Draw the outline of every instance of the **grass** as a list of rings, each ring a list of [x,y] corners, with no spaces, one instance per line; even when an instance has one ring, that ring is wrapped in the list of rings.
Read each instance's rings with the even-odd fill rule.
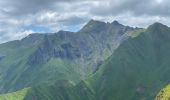
[[[155,99],[156,100],[170,100],[170,84],[168,85],[159,92]]]
[[[25,88],[19,91],[5,94],[0,95],[0,100],[23,100],[27,93],[29,89],[30,88]]]
[[[146,31],[146,29],[139,29],[137,30],[129,31],[124,34],[128,34],[126,35],[129,36],[133,38],[137,37],[138,36],[142,33]]]

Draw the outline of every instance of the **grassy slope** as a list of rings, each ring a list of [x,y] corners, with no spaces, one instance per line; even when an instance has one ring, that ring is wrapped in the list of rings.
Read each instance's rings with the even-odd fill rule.
[[[168,85],[159,92],[155,99],[156,100],[169,100],[170,98],[170,84]]]
[[[93,85],[90,84],[93,83],[89,80],[97,81],[96,76],[95,74],[95,77],[88,78],[90,79],[88,80],[82,81],[77,85],[76,85],[71,81],[64,80],[62,81],[57,81],[56,84],[46,85],[42,85],[35,87],[31,88],[29,92],[27,94],[24,100],[28,100],[32,99],[37,100],[63,100],[67,99],[72,100],[98,100],[99,98],[99,97],[94,87],[97,86],[98,83],[93,86]],[[59,59],[59,61],[53,60],[48,64],[52,65],[57,63],[59,65],[63,65]],[[104,66],[106,66],[107,62],[111,61],[109,59],[103,66],[103,68],[105,68]],[[59,70],[61,70],[65,67],[60,67],[63,68]],[[69,71],[68,74],[69,76]],[[98,71],[97,73],[99,73]],[[108,77],[110,77],[109,75]],[[106,87],[108,87],[107,85]],[[61,63],[58,63],[59,62]]]
[[[31,66],[26,66],[26,69],[21,69],[21,70],[15,69],[18,72],[22,70],[24,72],[23,73],[18,75],[20,77],[15,79],[17,80],[11,80],[7,83],[14,83],[14,85],[18,84],[18,87],[22,86],[22,84],[26,84],[26,85],[30,86],[30,84],[35,85],[35,83],[43,83],[40,81],[43,81],[45,79],[50,80],[46,82],[49,84],[50,83],[50,86],[44,85],[36,87],[31,89],[31,92],[28,93],[25,99],[34,97],[39,99],[36,100],[42,100],[42,98],[44,98],[52,100],[64,100],[67,98],[69,98],[71,100],[94,100],[97,98],[94,96],[98,95],[93,87],[90,82],[86,81],[81,82],[81,83],[76,86],[64,86],[58,86],[51,84],[52,83],[57,79],[68,79],[74,81],[80,80],[81,78],[81,73],[77,73],[80,71],[75,69],[78,69],[74,67],[80,67],[79,63],[71,63],[71,61],[64,60],[58,59],[53,59],[52,57],[52,59],[48,61],[45,65]],[[7,87],[11,89],[14,86],[9,87],[7,84]],[[109,53],[108,55],[107,53],[107,57],[106,57],[103,58],[107,58],[108,57]],[[64,91],[59,93],[58,92],[58,91]],[[38,95],[38,97],[33,96],[35,95]],[[15,61],[13,58],[11,61]],[[94,56],[98,54],[97,52]],[[38,76],[34,78],[33,79],[34,76]],[[54,77],[49,77],[51,76],[56,76]],[[97,80],[96,78],[92,80]],[[102,49],[100,48],[95,48],[98,49]],[[57,93],[58,94],[53,94],[53,93]],[[106,49],[106,53],[108,52]],[[54,41],[57,42],[58,40]],[[23,66],[22,63],[21,66]],[[21,57],[20,55],[19,58]],[[26,56],[25,59],[27,58]],[[41,68],[40,70],[38,69]],[[33,74],[28,74],[31,73]]]
[[[6,94],[2,95],[0,95],[0,100],[23,100],[29,90],[29,88],[24,88],[26,89],[23,89],[19,91]]]
[[[14,41],[12,42],[11,42],[3,44],[0,45],[0,54],[5,55],[5,56],[0,62],[1,67],[0,68],[1,72],[0,72],[2,76],[0,82],[5,90],[5,91],[7,90],[11,90],[8,88],[14,89],[14,86],[13,88],[9,86],[8,87],[9,83],[11,86],[15,84],[16,80],[20,77],[21,73],[24,72],[27,66],[25,66],[27,59],[29,56],[29,55],[33,53],[37,46],[40,42],[40,41],[39,41],[34,44],[26,46],[26,45],[23,41],[21,44],[21,41]],[[10,75],[4,74],[6,73],[10,73]],[[39,39],[41,40],[41,38]],[[0,89],[1,91],[1,87]]]
[[[96,75],[92,76],[88,79],[84,81],[81,81],[78,85],[74,86],[76,85],[71,81],[64,80],[58,81],[57,80],[56,84],[46,85],[41,85],[31,88],[30,90],[25,97],[24,100],[28,100],[32,99],[37,100],[63,100],[67,99],[72,100],[100,100],[101,96],[105,93],[104,91],[108,92],[107,91],[106,87],[107,88],[109,89],[110,85],[109,87],[109,82],[110,84],[112,80],[109,81],[107,85],[108,85],[108,86],[104,86],[100,87],[101,86],[100,83],[93,83],[95,80],[95,82],[99,82],[98,79],[99,76],[100,78],[103,72],[104,74],[104,70],[106,66],[108,66],[107,62],[108,63],[109,63],[111,59],[110,59],[106,61],[102,68],[103,68],[98,71]],[[71,65],[59,59],[58,60],[54,59],[52,59],[45,65],[43,65],[48,67],[41,67],[44,69],[41,69],[43,73],[44,71],[42,70],[48,70],[45,68],[49,68],[53,69],[54,73],[55,75],[56,73],[54,70],[54,68],[50,68],[53,67],[57,67],[55,65],[61,66],[65,66],[69,65],[68,67],[69,69],[62,69],[66,67],[58,67],[57,69],[61,70],[62,73],[62,71],[66,71],[68,70],[68,78],[72,71],[74,70],[70,70],[73,68],[69,68],[70,66]],[[95,89],[97,88],[105,88],[101,94],[97,93],[102,91]],[[141,31],[139,31],[139,33],[135,31],[136,32],[132,35],[141,33]],[[51,74],[53,74],[53,71],[48,73]],[[109,74],[111,75],[107,76],[108,78],[113,75]],[[56,76],[56,78],[59,78],[57,75]],[[42,73],[45,75],[49,75],[47,74],[46,74]],[[104,98],[107,100],[110,100],[106,98]],[[73,65],[74,67],[76,66],[74,65]],[[40,76],[39,78],[41,79]],[[72,77],[71,75],[70,77]],[[109,93],[108,95],[110,95]]]
[[[41,86],[33,88],[32,91],[30,91],[27,95],[24,100],[33,100],[31,99],[38,100],[95,100],[94,95],[92,95],[90,90],[84,85],[83,85],[84,83],[82,82],[78,85],[75,87],[71,82],[67,81],[60,81],[53,85],[49,86]],[[78,89],[82,88],[81,89],[81,90]]]
[[[122,25],[116,25],[112,26],[111,24],[99,22],[92,22],[92,27],[86,29],[77,33],[73,33],[67,32],[48,35],[49,36],[45,35],[47,38],[45,40],[43,35],[35,34],[29,36],[20,41],[14,41],[0,45],[0,57],[5,54],[5,57],[0,60],[0,85],[1,83],[0,90],[2,92],[9,92],[24,88],[25,87],[35,86],[43,83],[47,84],[51,84],[57,80],[67,79],[72,81],[76,83],[90,74],[97,70],[100,64],[101,66],[102,61],[108,58],[112,53],[119,43],[119,41],[115,41],[119,38],[114,34],[119,35],[124,33],[126,28],[126,30],[133,30],[133,28],[129,28]],[[76,55],[74,54],[81,52],[81,57],[76,59],[60,57],[55,57],[54,53],[55,49],[61,52],[57,52],[58,54],[63,53],[63,57],[69,52],[68,56]],[[33,56],[32,61],[38,61],[42,58],[48,58],[50,59],[41,61],[45,63],[36,64],[32,64],[28,63],[31,59],[32,54],[37,56]],[[72,48],[65,46],[65,48],[61,47],[64,45],[70,45],[74,47]],[[98,29],[98,24],[103,28]]]
[[[96,100],[95,94],[94,91],[93,91],[88,87],[84,81],[80,82],[79,84],[75,86],[75,84],[70,81],[66,80],[60,80],[54,84],[48,85],[41,85],[34,87],[26,89],[23,89],[16,92],[6,93],[8,94],[1,94],[0,96],[0,100]]]
[[[24,88],[24,87],[35,86],[41,84],[41,83],[50,84],[56,81],[57,80],[64,79],[68,79],[77,82],[79,81],[81,77],[80,72],[78,68],[80,66],[79,63],[75,63],[75,61],[67,59],[53,58],[52,58],[47,62],[45,64],[29,65],[28,64],[29,58],[38,48],[43,42],[45,40],[43,39],[44,35],[33,34],[19,41],[14,41],[6,43],[0,45],[0,54],[6,56],[0,60],[0,85],[1,83],[0,90],[2,92],[9,92]]]
[[[0,84],[1,82],[0,90],[2,90],[4,92],[8,92],[19,89],[24,88],[22,87],[33,86],[38,85],[38,84],[46,82],[47,83],[51,83],[56,80],[65,79],[69,79],[75,81],[80,80],[81,75],[77,73],[80,70],[76,70],[77,66],[78,68],[79,66],[78,62],[76,65],[72,62],[74,61],[57,59],[52,59],[49,61],[44,65],[38,65],[30,66],[26,63],[29,61],[29,57],[38,47],[42,42],[42,38],[40,37],[38,37],[38,42],[33,42],[33,44],[32,44],[28,42],[33,41],[35,40],[30,40],[14,41],[0,45],[0,54],[5,56],[0,62]],[[4,74],[6,73],[11,73],[9,74]],[[45,81],[44,79],[45,77]]]
[[[163,25],[156,23],[148,28],[146,31],[137,37],[136,38],[132,38],[126,41],[121,45],[120,46],[105,64],[103,65],[103,69],[99,70],[95,76],[91,79],[90,79],[94,88],[97,92],[96,94],[97,100],[112,100],[113,98],[116,100],[151,100],[155,97],[157,92],[161,89],[161,87],[170,82],[169,77],[169,70],[170,70],[169,66],[170,64],[169,60],[170,50],[169,52],[170,46],[170,29],[167,27]]]

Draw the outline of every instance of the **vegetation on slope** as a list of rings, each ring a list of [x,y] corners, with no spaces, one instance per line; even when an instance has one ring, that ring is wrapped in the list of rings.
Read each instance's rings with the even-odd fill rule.
[[[25,88],[19,91],[5,94],[1,94],[0,96],[0,100],[23,100],[24,99],[26,95],[29,90],[29,88]]]
[[[155,99],[156,100],[170,100],[170,84],[168,85],[159,92]]]
[[[170,75],[169,70],[170,70],[169,66],[170,64],[169,60],[170,50],[169,52],[170,46],[170,28],[166,26],[159,23],[154,23],[156,24],[151,25],[145,32],[134,38],[131,38],[122,43],[119,47],[103,66],[91,80],[92,80],[93,84],[92,84],[95,89],[97,92],[96,94],[97,100],[112,100],[113,98],[117,100],[139,100],[143,99],[146,100],[150,100],[154,99],[157,93],[163,85],[164,85],[170,82],[168,75],[169,77]]]
[[[73,84],[73,82],[68,80],[64,80],[56,81],[55,84],[35,86],[30,89],[32,90],[28,92],[24,99],[29,100],[33,99],[36,100],[94,100],[114,100],[112,99],[119,100],[153,100],[160,89],[166,84],[170,82],[169,76],[170,66],[169,68],[170,63],[169,59],[170,51],[170,28],[166,26],[159,23],[156,23],[148,27],[145,31],[135,32],[132,37],[124,41],[116,50],[99,68],[95,73],[85,80],[77,84]],[[52,62],[50,64],[55,65],[56,60],[48,61]],[[99,30],[94,30],[97,31]]]
[[[42,84],[52,84],[58,80],[68,80],[72,81],[77,84],[80,80],[85,78],[91,74],[96,72],[99,68],[103,61],[109,57],[113,52],[117,46],[123,39],[122,35],[127,31],[135,29],[122,25],[118,23],[106,23],[92,20],[88,23],[83,29],[76,33],[69,32],[65,31],[60,31],[54,34],[32,34],[21,40],[13,41],[6,43],[0,45],[0,93],[12,92],[25,87],[29,87],[36,86]]]
[[[137,36],[146,31],[146,29],[139,29],[137,30],[129,31],[124,34],[128,34],[127,35],[133,38],[137,37]]]
[[[115,60],[111,59],[114,57],[114,53],[100,68],[95,74],[91,76],[86,80],[80,82],[79,84],[75,85],[69,85],[68,86],[69,82],[64,82],[68,84],[66,85],[60,85],[59,86],[60,82],[55,82],[57,83],[50,86],[40,86],[32,88],[32,91],[29,92],[25,98],[25,100],[28,100],[33,98],[36,100],[40,100],[41,99],[43,100],[43,98],[51,100],[63,100],[67,99],[72,100],[103,100],[103,99],[107,100],[111,100],[114,98],[118,100],[121,100],[126,97],[127,98],[133,97],[131,96],[133,96],[131,92],[128,92],[128,89],[131,90],[131,87],[135,84],[131,84],[129,78],[122,76],[121,73],[119,75],[119,71],[120,73],[122,69],[119,70],[120,66],[118,65],[115,70],[114,67],[112,63]],[[111,79],[114,77],[116,78],[114,79],[119,79],[119,77],[122,81]],[[129,87],[124,90],[124,88],[127,86],[132,86],[130,87]],[[128,68],[127,71],[133,70]],[[109,72],[105,72],[106,69]],[[117,86],[117,85],[121,85],[122,86]],[[118,91],[119,92],[114,92],[114,91]],[[117,72],[117,75],[113,75],[116,74]],[[139,87],[142,88],[142,87],[143,86]],[[128,81],[127,83],[125,82]],[[132,85],[127,85],[130,84]],[[117,90],[112,90],[115,89]],[[36,95],[36,99],[35,98]]]

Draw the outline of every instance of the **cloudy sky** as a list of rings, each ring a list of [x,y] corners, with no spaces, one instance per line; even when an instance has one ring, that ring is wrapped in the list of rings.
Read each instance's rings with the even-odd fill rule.
[[[99,20],[107,22],[112,22],[113,20],[117,20],[121,23],[125,25],[142,27],[146,27],[151,24],[155,22],[160,22],[170,26],[170,0],[0,0],[0,43],[5,42],[11,40],[21,39],[21,38],[26,36],[31,33],[45,33],[56,32],[61,30],[77,31],[78,30],[91,19]]]

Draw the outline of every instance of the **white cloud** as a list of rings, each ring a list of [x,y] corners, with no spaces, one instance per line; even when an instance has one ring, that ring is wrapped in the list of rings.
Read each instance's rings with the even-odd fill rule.
[[[71,30],[72,27],[81,28],[88,20],[93,19],[104,21],[108,21],[110,22],[114,20],[118,20],[123,24],[132,26],[145,27],[157,21],[161,22],[165,24],[170,25],[170,11],[169,0],[137,0],[1,0],[0,3],[0,42],[12,40],[19,39],[27,35],[28,33],[35,32],[34,28],[31,29],[31,27],[44,27],[50,30],[44,32],[55,32],[62,29],[65,30]],[[40,29],[39,32],[42,32]]]

